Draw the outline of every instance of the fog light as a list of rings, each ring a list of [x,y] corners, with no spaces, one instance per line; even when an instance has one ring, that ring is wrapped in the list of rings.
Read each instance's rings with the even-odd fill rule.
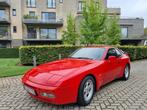
[[[41,96],[51,98],[55,98],[55,95],[53,94],[46,93],[42,93]]]

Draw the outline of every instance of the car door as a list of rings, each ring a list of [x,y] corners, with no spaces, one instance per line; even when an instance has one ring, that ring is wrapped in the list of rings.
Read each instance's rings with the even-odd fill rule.
[[[120,74],[123,66],[122,58],[122,54],[118,49],[114,49],[116,50],[117,58],[116,60],[118,61],[116,61],[117,67],[115,71],[116,75],[117,78]]]
[[[116,50],[114,48],[110,48],[112,49],[109,49],[106,56],[104,66],[105,64],[106,69],[105,67],[106,70],[104,74],[104,79],[103,77],[104,83],[107,83],[115,79],[117,74],[116,71],[117,73],[118,67],[118,62]],[[113,60],[109,60],[110,55],[111,56],[114,56],[114,59]]]

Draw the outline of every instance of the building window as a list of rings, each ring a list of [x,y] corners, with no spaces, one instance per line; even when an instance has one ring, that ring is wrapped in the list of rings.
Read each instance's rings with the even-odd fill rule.
[[[34,11],[30,11],[29,14],[29,16],[34,17],[35,17],[35,12]]]
[[[0,10],[0,19],[6,18],[5,17],[5,10]]]
[[[56,38],[57,34],[56,29],[49,29],[49,35],[50,39],[58,39]]]
[[[122,27],[124,28],[121,28],[122,37],[125,38],[129,37],[128,36],[128,28],[126,27]]]
[[[16,16],[16,9],[13,9],[12,11],[12,15],[15,16]]]
[[[49,39],[53,40],[57,39],[57,30],[55,29],[40,29],[40,35],[41,33],[40,37],[41,35],[41,39]]]
[[[27,7],[36,7],[36,0],[27,0]]]
[[[45,21],[56,21],[56,13],[54,12],[42,12],[42,20]]]
[[[0,26],[0,38],[8,36],[6,37],[8,37],[9,33],[8,30],[8,26]]]
[[[56,0],[48,0],[47,6],[49,7],[47,8],[56,8]]]
[[[27,37],[29,39],[36,39],[37,37],[37,33],[36,28],[28,26],[27,31],[28,32]]]
[[[5,43],[0,43],[0,48],[7,48],[7,44]]]
[[[60,3],[63,3],[63,0],[59,0]]]
[[[84,5],[85,7],[85,2],[81,1],[79,1],[78,4],[78,10],[79,12],[83,11]]]
[[[17,33],[17,27],[15,26],[13,26],[13,33]]]

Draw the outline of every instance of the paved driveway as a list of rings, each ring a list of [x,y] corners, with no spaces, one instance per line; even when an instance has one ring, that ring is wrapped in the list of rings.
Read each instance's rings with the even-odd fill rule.
[[[44,103],[41,102],[31,98],[23,89],[20,81],[20,77],[2,78],[0,80],[0,110],[58,110],[64,109],[69,110],[96,110],[147,110],[147,60],[142,61],[132,62],[132,73],[130,78],[127,82],[118,80],[111,83],[105,86],[99,91],[96,93],[92,102],[89,106],[85,107],[79,107],[75,104],[62,106],[57,106]]]

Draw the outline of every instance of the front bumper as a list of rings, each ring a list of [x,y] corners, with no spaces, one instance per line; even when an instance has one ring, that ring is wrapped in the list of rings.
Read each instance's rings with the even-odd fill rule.
[[[73,103],[75,103],[77,98],[77,94],[73,87],[50,87],[37,84],[34,83],[30,81],[26,80],[25,79],[25,83],[24,81],[21,82],[25,85],[33,89],[34,91],[35,89],[36,95],[31,94],[29,93],[31,96],[32,97],[34,98],[42,101],[45,102],[58,105]],[[45,97],[41,95],[43,93],[54,94],[55,97],[51,98]],[[70,90],[72,91],[69,91]]]

